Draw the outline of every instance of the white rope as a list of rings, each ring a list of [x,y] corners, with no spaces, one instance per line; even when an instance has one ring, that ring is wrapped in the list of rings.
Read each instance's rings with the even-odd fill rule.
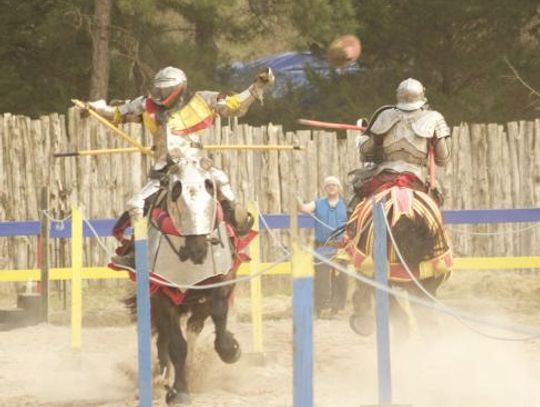
[[[320,223],[321,225],[329,230],[334,231],[336,230],[336,227],[333,227],[327,224],[312,213],[308,213],[306,214],[313,218],[316,222]]]
[[[371,226],[372,225],[368,222],[365,222],[365,223],[360,231],[356,232],[357,235],[361,235],[367,228]],[[325,261],[321,261],[317,262],[313,262],[314,266],[320,265],[325,263]],[[330,237],[326,240],[325,244],[329,242]],[[331,257],[335,257],[335,255]],[[327,260],[329,259],[327,258],[326,258]]]
[[[45,209],[41,210],[41,211],[49,221],[52,224],[54,224],[54,229],[57,230],[64,230],[65,226],[65,222],[71,218],[71,213],[64,218],[60,219],[55,218],[51,215],[49,211]]]
[[[480,335],[484,336],[491,339],[507,341],[526,341],[536,339],[540,337],[540,334],[533,335],[528,337],[517,338],[501,337],[485,333],[472,326],[469,325],[466,320],[459,315],[455,310],[443,303],[426,290],[407,265],[401,253],[393,235],[386,215],[384,218],[385,226],[393,245],[394,249],[407,273],[417,287],[429,298],[435,303],[444,308],[448,314],[454,317],[466,327]]]
[[[379,283],[370,278],[366,277],[361,274],[355,272],[351,272],[346,268],[339,264],[334,262],[328,261],[310,248],[305,246],[303,248],[306,252],[310,253],[316,258],[326,262],[334,269],[347,275],[358,281],[385,292],[420,305],[451,316],[459,315],[463,319],[472,322],[485,325],[515,333],[528,335],[528,338],[509,338],[504,340],[516,341],[529,341],[540,337],[540,332],[526,327],[514,325],[502,324],[496,321],[479,318],[473,315],[455,311],[449,311],[448,307],[442,306],[440,304],[425,300],[416,296],[407,294]]]
[[[170,282],[165,281],[149,276],[150,281],[152,281],[158,284],[163,285],[170,287],[175,288],[186,290],[203,290],[222,287],[232,285],[243,282],[251,280],[262,275],[273,268],[287,260],[291,256],[287,255],[288,256],[284,256],[263,269],[244,277],[240,277],[234,279],[216,283],[201,285],[181,285]],[[126,266],[120,267],[136,274],[137,273],[136,269]]]
[[[303,212],[312,218],[324,227],[333,232],[334,232],[339,228],[342,226],[334,227],[330,226],[319,218],[313,213],[309,212]],[[324,264],[323,260],[318,262],[314,262],[313,264],[314,266],[318,266]],[[331,235],[330,235],[325,242],[323,246],[327,244],[330,240]],[[296,197],[300,200],[302,200],[301,196],[297,194],[296,193]],[[292,191],[292,189],[289,190]]]
[[[501,235],[518,234],[535,228],[539,226],[540,222],[539,222],[520,229],[514,229],[505,231],[493,232],[476,232],[458,228],[453,228],[445,226],[445,229],[454,233],[459,233],[467,235],[486,236],[496,236]]]
[[[321,225],[329,230],[333,231],[337,228],[331,226],[327,224],[312,213],[304,212],[305,213],[309,216],[313,218],[316,222],[320,223]],[[297,200],[303,202],[303,198],[296,192],[298,191],[294,189],[290,186],[287,189],[290,191],[288,192],[294,194]],[[344,199],[341,197],[340,195],[340,199]]]
[[[257,208],[257,210],[260,216],[259,216],[261,220],[269,234],[273,245],[283,251],[286,255],[290,256],[290,251],[284,246],[280,240],[278,240],[274,234],[274,232],[269,226],[264,216],[261,214],[259,205],[256,202]]]
[[[81,212],[82,218],[84,223],[86,223],[91,232],[92,232],[97,240],[98,244],[106,253],[109,257],[113,256],[114,254],[115,253],[111,249],[107,247],[90,222],[84,215],[81,210]]]

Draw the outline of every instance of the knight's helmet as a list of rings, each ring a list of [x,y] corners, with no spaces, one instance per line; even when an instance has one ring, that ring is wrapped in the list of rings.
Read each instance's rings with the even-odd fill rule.
[[[421,82],[412,78],[408,78],[400,83],[396,91],[396,96],[397,102],[396,107],[400,109],[400,110],[411,111],[418,109],[428,102],[424,94],[425,89]]]
[[[153,101],[157,104],[166,107],[170,107],[176,104],[182,97],[187,87],[187,78],[184,72],[180,69],[170,66],[160,70],[154,77],[152,87],[150,91],[150,95]]]

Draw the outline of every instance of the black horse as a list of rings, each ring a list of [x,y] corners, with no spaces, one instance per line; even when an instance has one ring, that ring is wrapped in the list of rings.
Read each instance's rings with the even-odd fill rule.
[[[158,291],[151,296],[151,312],[152,326],[157,338],[156,342],[160,372],[164,378],[168,376],[169,365],[172,364],[174,371],[173,385],[167,386],[166,401],[170,404],[187,404],[191,402],[186,374],[186,360],[188,349],[188,344],[185,336],[180,327],[180,317],[188,314],[187,328],[191,333],[197,335],[202,331],[206,319],[210,316],[215,326],[215,338],[214,347],[222,361],[226,363],[234,363],[241,357],[241,349],[239,343],[227,329],[228,305],[229,299],[234,287],[230,286],[201,290],[190,290],[181,304],[177,306],[163,291]],[[134,295],[125,300],[134,315],[136,312],[136,299]]]
[[[390,286],[399,287],[416,296],[425,297],[425,291],[435,297],[438,288],[450,275],[452,263],[451,251],[448,238],[445,232],[439,207],[428,194],[410,188],[395,186],[377,193],[373,198],[377,202],[383,202],[386,217],[395,245],[389,235],[387,243],[389,273],[388,278]],[[347,225],[347,234],[348,242],[347,251],[357,271],[369,277],[373,276],[373,265],[372,260],[374,237],[372,198],[367,198],[358,204]],[[351,328],[360,335],[370,335],[373,331],[374,290],[371,286],[359,281],[352,298],[353,312],[350,318]],[[407,327],[409,324],[407,311],[401,306],[395,296],[390,296],[390,306],[393,322]]]
[[[212,258],[214,251],[230,243],[229,237],[218,236],[225,230],[220,225],[218,203],[215,192],[215,186],[208,170],[201,167],[199,160],[182,160],[168,171],[164,184],[166,188],[166,197],[160,205],[167,209],[163,214],[168,215],[177,230],[181,231],[180,237],[159,232],[161,220],[157,219],[151,220],[151,225],[156,233],[149,233],[148,248],[156,247],[155,239],[162,240],[156,253],[151,253],[149,257],[156,259],[150,265],[153,272],[159,275],[159,256],[172,257],[164,264],[176,264],[175,271],[178,276],[190,275],[189,280],[181,280],[189,286],[196,286],[201,289],[189,289],[182,291],[169,285],[160,288],[151,295],[151,316],[153,331],[157,337],[156,343],[160,372],[164,378],[168,378],[169,366],[172,365],[174,373],[172,384],[167,385],[166,401],[170,404],[187,404],[191,402],[186,374],[186,358],[188,351],[187,334],[199,334],[203,328],[206,318],[210,317],[215,325],[215,336],[214,347],[221,360],[226,363],[234,363],[241,357],[241,349],[239,343],[227,329],[227,323],[230,297],[234,289],[233,284],[209,288],[203,288],[209,284],[225,282],[235,278],[235,272],[231,266],[232,261],[217,265],[220,270],[214,269],[211,276],[199,271],[204,269],[204,264],[215,264],[216,260]],[[136,298],[134,294],[125,300],[132,314],[136,314]],[[181,316],[187,316],[187,333],[182,332],[180,321]],[[233,256],[233,250],[229,249],[229,254]],[[182,298],[175,301],[176,295]]]

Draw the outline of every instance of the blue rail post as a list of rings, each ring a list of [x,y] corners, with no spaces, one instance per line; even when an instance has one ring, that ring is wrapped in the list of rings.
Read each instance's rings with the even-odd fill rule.
[[[313,407],[313,287],[314,281],[313,260],[311,254],[300,248],[299,243],[299,222],[297,201],[294,190],[290,188],[289,202],[290,208],[291,266],[293,285],[293,401],[293,407]],[[294,164],[296,159],[292,151],[290,156],[292,167],[290,173],[290,185],[296,185]]]
[[[313,267],[311,255],[300,249],[297,243],[292,245],[293,300],[293,333],[294,337],[293,348],[294,353],[293,364],[294,407],[313,407]]]
[[[389,298],[388,293],[377,288],[375,293],[376,313],[377,339],[378,386],[379,396],[379,402],[382,406],[392,404],[391,377],[390,344],[389,331]],[[373,202],[374,216],[374,232],[375,236],[374,249],[375,275],[375,281],[384,286],[388,286],[387,238],[384,207],[384,203],[380,202]]]
[[[147,249],[147,227],[145,219],[141,219],[135,223],[135,248],[137,296],[137,313],[138,335],[138,358],[139,380],[139,407],[152,407],[152,401],[151,347],[150,306],[149,277]]]

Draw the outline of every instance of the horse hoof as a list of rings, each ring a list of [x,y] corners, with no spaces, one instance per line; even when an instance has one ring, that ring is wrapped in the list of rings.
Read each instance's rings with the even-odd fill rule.
[[[363,317],[358,314],[352,314],[349,319],[349,323],[352,330],[357,334],[361,336],[368,336],[372,334],[374,329],[373,322],[369,320],[365,315]]]
[[[237,340],[231,335],[221,342],[216,340],[215,345],[215,349],[219,356],[222,361],[228,364],[232,364],[236,362],[240,359],[242,353],[241,348]]]
[[[191,403],[191,398],[189,394],[187,393],[181,392],[177,392],[173,389],[169,389],[166,394],[166,403],[169,405],[190,405]]]

